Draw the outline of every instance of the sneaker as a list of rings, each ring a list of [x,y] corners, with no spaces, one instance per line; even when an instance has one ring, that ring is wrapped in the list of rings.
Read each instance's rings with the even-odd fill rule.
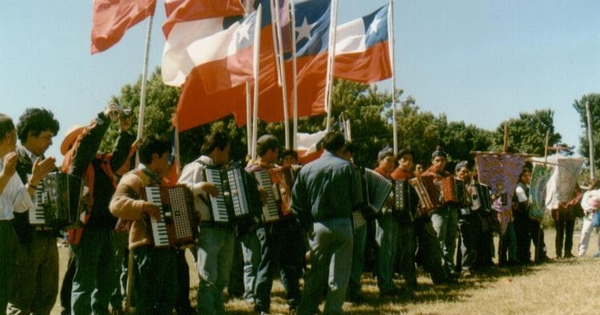
[[[572,255],[574,254],[569,253],[565,254],[563,258],[566,259],[573,258],[576,256]]]
[[[600,257],[600,252],[599,252],[595,254],[594,253],[593,257],[596,258]]]

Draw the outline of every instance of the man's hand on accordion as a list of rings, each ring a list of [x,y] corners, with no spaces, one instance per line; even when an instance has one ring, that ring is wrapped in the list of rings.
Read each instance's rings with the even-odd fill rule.
[[[268,198],[268,193],[266,189],[262,186],[260,186],[259,185],[258,190],[260,197],[262,207],[263,206],[267,204]]]
[[[202,190],[208,194],[213,197],[217,197],[219,195],[219,191],[213,183],[205,182],[202,182],[194,184],[193,190],[196,194],[197,188],[203,189]]]
[[[150,216],[158,221],[160,221],[161,217],[161,215],[159,207],[153,203],[149,202],[145,202],[142,211],[149,214]]]

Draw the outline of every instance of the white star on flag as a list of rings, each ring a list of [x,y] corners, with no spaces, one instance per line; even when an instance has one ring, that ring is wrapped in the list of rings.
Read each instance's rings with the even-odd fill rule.
[[[309,25],[305,16],[301,26],[297,27],[296,30],[298,34],[296,41],[297,43],[301,41],[304,38],[310,40],[311,37],[312,25]]]
[[[369,28],[369,35],[371,35],[377,33],[378,28],[378,24],[382,21],[381,20],[377,15],[371,24]]]
[[[237,38],[237,42],[238,44],[242,42],[244,40],[249,40],[249,30],[252,23],[248,23],[250,22],[247,20],[245,20],[239,27],[236,33]]]

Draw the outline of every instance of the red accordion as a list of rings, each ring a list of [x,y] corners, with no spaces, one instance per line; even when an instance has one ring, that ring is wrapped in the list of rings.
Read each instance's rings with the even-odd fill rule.
[[[411,184],[415,189],[419,197],[420,207],[424,214],[428,214],[435,209],[442,207],[444,204],[440,191],[434,177],[432,176],[422,176],[420,177],[416,177],[409,180]]]
[[[192,193],[185,185],[177,185],[173,186],[146,186],[142,191],[142,198],[157,205],[160,209],[161,213],[161,220],[158,221],[152,217],[150,227],[155,247],[183,246],[192,244],[196,241],[198,232],[196,218],[194,214],[194,207]]]
[[[466,195],[464,182],[451,176],[448,176],[438,181],[440,188],[442,199],[445,204],[464,204]]]

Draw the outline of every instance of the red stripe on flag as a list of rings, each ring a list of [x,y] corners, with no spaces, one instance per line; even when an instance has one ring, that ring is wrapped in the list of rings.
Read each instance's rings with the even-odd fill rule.
[[[156,5],[156,0],[116,0],[95,0],[93,4],[93,10],[91,40],[91,53],[94,54],[107,50],[119,41],[124,35],[127,30],[143,20],[147,17],[154,14]]]

